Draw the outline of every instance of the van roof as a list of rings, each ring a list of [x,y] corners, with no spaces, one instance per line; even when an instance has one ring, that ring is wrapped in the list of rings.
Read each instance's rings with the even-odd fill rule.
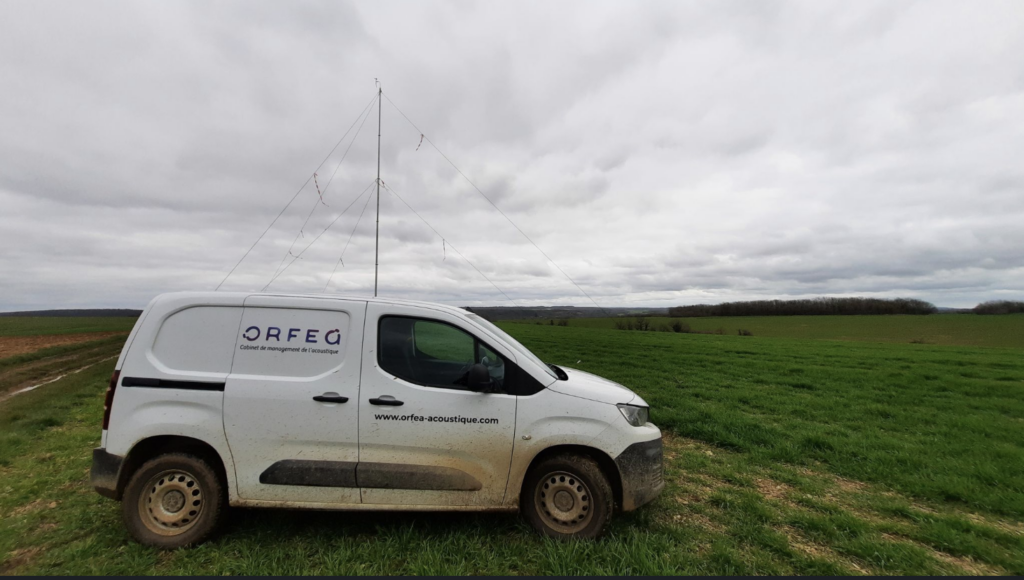
[[[291,293],[257,292],[186,291],[182,292],[172,292],[161,294],[160,296],[174,297],[178,299],[193,300],[203,303],[213,296],[222,300],[226,298],[237,298],[240,305],[245,298],[257,296],[333,300],[353,300],[377,303],[427,307],[437,310],[444,310],[457,315],[464,315],[469,312],[462,308],[434,302],[343,294],[303,294]]]

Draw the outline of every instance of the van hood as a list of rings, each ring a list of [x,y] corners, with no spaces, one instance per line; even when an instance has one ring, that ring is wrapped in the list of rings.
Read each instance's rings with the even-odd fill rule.
[[[547,388],[559,393],[599,402],[611,404],[630,403],[639,398],[636,394],[622,385],[596,375],[575,369],[560,366],[567,376],[569,380],[559,380]],[[641,399],[641,404],[646,405]]]

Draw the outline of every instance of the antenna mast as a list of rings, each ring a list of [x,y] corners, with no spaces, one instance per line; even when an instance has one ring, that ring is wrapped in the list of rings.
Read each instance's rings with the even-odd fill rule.
[[[382,89],[378,81],[378,140],[377,163],[376,193],[377,199],[376,234],[375,243],[375,274],[374,297],[377,297],[379,259],[379,227],[380,205],[380,154],[381,132],[381,99]]]

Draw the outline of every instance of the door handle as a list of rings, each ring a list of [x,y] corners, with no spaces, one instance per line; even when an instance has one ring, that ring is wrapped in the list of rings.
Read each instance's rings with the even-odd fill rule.
[[[336,403],[346,403],[349,399],[348,397],[342,396],[335,394],[325,393],[325,394],[313,397],[313,400],[317,402]]]
[[[373,405],[392,406],[400,406],[405,405],[403,401],[396,400],[393,396],[388,395],[384,395],[377,398],[373,398],[369,399],[369,403]]]

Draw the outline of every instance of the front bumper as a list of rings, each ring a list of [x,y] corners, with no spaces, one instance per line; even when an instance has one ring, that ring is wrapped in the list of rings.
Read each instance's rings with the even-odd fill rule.
[[[90,475],[91,484],[100,495],[117,500],[118,496],[118,484],[121,467],[124,461],[123,457],[107,453],[104,448],[94,448],[93,453],[93,460]]]
[[[627,512],[634,510],[656,498],[664,488],[662,457],[662,441],[660,437],[650,441],[635,443],[626,448],[614,461],[618,467],[622,483],[622,510]]]

